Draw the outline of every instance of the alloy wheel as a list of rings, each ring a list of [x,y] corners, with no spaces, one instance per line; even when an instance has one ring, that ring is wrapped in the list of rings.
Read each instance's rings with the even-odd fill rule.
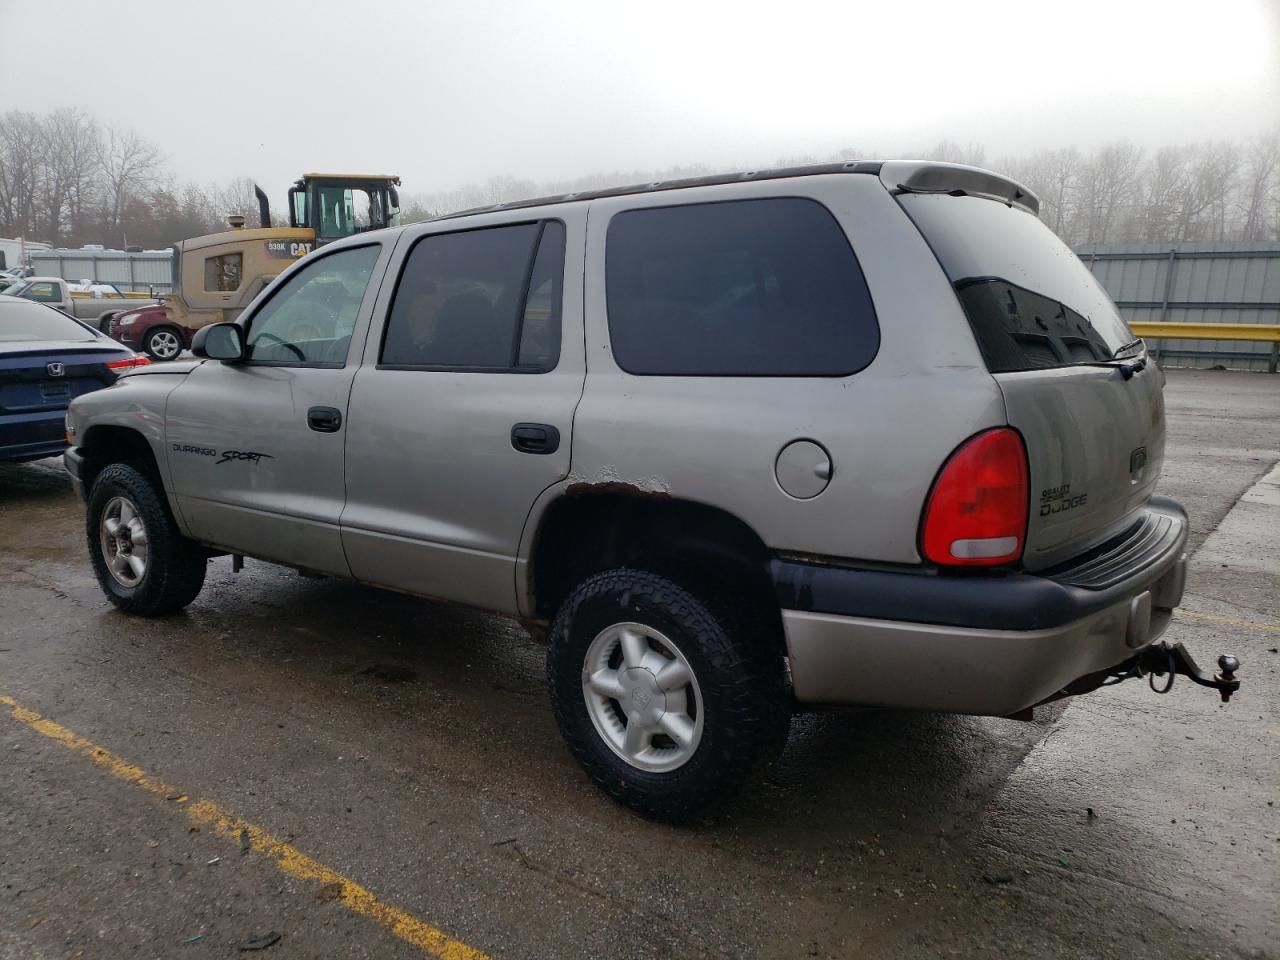
[[[671,639],[653,628],[640,623],[627,622],[610,625],[596,636],[587,649],[581,684],[589,715],[597,732],[614,753],[635,768],[652,773],[670,772],[686,763],[694,754],[702,737],[704,717],[702,696],[689,661]]]
[[[107,502],[100,523],[100,538],[102,554],[111,575],[121,586],[128,588],[136,587],[146,574],[148,563],[148,535],[144,524],[134,504],[128,498],[117,496]]]

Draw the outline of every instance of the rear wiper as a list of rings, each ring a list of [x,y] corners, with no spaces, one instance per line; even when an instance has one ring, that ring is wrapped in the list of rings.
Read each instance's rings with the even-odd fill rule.
[[[1112,354],[1110,359],[1087,362],[1083,365],[1102,366],[1110,366],[1117,363],[1124,380],[1130,380],[1135,374],[1140,372],[1146,367],[1148,360],[1145,348],[1145,343],[1140,337],[1135,339],[1115,349]],[[1136,356],[1131,357],[1121,356],[1136,347],[1142,348],[1142,352]]]
[[[1113,360],[1121,359],[1121,355],[1136,347],[1145,347],[1145,343],[1142,338],[1136,338],[1114,349],[1110,359]]]

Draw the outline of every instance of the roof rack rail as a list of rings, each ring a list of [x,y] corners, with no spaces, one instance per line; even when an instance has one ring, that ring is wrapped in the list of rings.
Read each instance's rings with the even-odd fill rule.
[[[747,171],[629,185],[590,191],[576,192],[484,206],[442,215],[431,220],[445,220],[473,215],[563,203],[708,186],[805,176],[850,173],[879,175],[882,164],[878,161],[852,160]]]

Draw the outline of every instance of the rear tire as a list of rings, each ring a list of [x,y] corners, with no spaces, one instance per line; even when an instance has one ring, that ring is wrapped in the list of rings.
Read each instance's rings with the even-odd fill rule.
[[[574,756],[595,783],[616,800],[647,817],[672,822],[687,822],[728,801],[784,740],[791,716],[779,652],[771,639],[752,629],[728,629],[733,621],[672,580],[650,572],[621,568],[590,576],[569,595],[553,622],[547,661],[554,710],[563,736]]]
[[[92,565],[101,588],[108,599],[125,613],[151,617],[172,613],[190,604],[201,591],[206,573],[207,553],[202,546],[184,537],[178,529],[160,484],[132,463],[116,463],[104,468],[93,483],[86,512],[86,537]]]

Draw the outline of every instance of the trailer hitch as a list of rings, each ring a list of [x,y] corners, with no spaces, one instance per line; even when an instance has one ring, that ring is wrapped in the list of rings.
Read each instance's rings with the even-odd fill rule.
[[[1134,678],[1146,677],[1153,691],[1164,695],[1171,690],[1177,675],[1187,676],[1196,684],[1218,690],[1224,704],[1238,691],[1241,682],[1234,676],[1240,667],[1240,660],[1231,654],[1218,657],[1219,674],[1210,675],[1201,669],[1182,643],[1171,645],[1162,641],[1147,647],[1136,655],[1113,667],[1083,676],[1036,704],[1040,706],[1066,697],[1084,694]],[[1157,678],[1166,678],[1162,685],[1157,685]]]
[[[1218,658],[1219,673],[1211,675],[1202,670],[1182,643],[1170,645],[1162,641],[1148,647],[1139,653],[1136,666],[1140,674],[1146,674],[1152,690],[1163,695],[1171,690],[1177,675],[1186,676],[1196,684],[1218,690],[1223,703],[1227,703],[1240,686],[1240,681],[1234,677],[1240,666],[1238,658],[1232,655],[1223,655]],[[1156,677],[1168,677],[1162,686],[1157,685]]]

